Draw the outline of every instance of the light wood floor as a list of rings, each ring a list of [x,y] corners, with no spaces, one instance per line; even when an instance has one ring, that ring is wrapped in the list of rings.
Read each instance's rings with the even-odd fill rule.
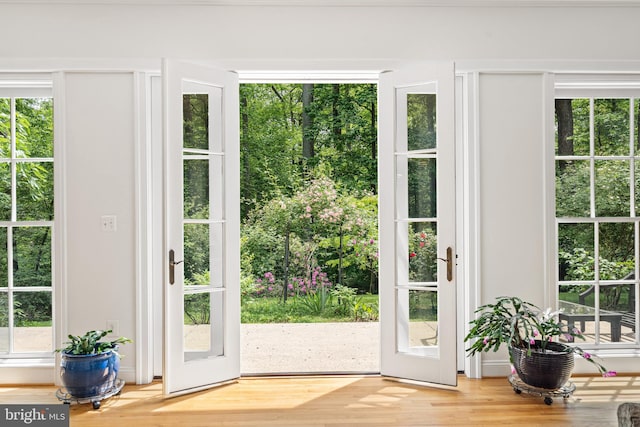
[[[621,402],[632,401],[640,402],[640,376],[622,376],[613,378],[579,377],[572,379],[578,389],[569,399],[556,398],[552,405],[545,405],[540,397],[514,393],[506,378],[472,380],[460,375],[458,388],[433,387],[394,381],[376,376],[315,376],[307,377],[244,378],[237,382],[217,388],[171,399],[163,399],[161,382],[145,385],[126,385],[121,395],[103,401],[100,410],[93,410],[91,404],[71,405],[71,426],[140,427],[147,426],[304,427],[471,426],[617,426],[616,408]],[[54,386],[0,386],[0,403],[57,403]]]

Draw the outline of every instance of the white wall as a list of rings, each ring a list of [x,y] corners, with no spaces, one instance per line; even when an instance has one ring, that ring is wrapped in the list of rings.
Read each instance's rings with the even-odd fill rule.
[[[348,60],[363,66],[367,62],[437,59],[582,60],[640,60],[637,42],[640,37],[640,28],[637,23],[640,10],[636,7],[425,7],[232,7],[204,5],[99,5],[73,4],[51,5],[51,1],[32,4],[0,4],[4,32],[16,42],[0,44],[0,58],[106,58],[153,58],[168,57],[210,60],[239,60],[253,62],[260,59],[280,60],[305,66],[305,61]]]
[[[0,1],[3,31],[12,42],[0,44],[0,70],[44,70],[100,68],[102,73],[79,72],[66,75],[66,175],[67,243],[68,331],[79,332],[91,327],[104,327],[106,320],[119,320],[121,335],[134,336],[136,314],[136,258],[135,187],[135,122],[134,79],[131,73],[107,72],[116,69],[158,69],[161,57],[185,58],[219,64],[234,69],[357,69],[382,70],[425,60],[455,60],[458,68],[480,70],[478,140],[481,206],[479,267],[482,303],[502,294],[518,294],[542,305],[547,278],[544,271],[543,149],[544,85],[543,71],[562,69],[576,71],[612,70],[640,71],[640,34],[640,7],[281,7],[189,5],[59,4],[44,1],[27,3]],[[505,354],[488,354],[485,358],[487,373],[504,371]],[[118,231],[110,234],[99,230],[100,215],[118,216]],[[124,347],[123,371],[131,373],[137,364],[134,345]],[[510,67],[529,73],[492,72]]]
[[[545,278],[544,257],[546,250],[544,216],[545,197],[543,157],[544,151],[544,75],[540,73],[534,74],[509,74],[481,73],[479,78],[480,174],[480,253],[481,275],[479,283],[481,291],[481,304],[490,303],[500,296],[518,296],[541,307],[545,306],[545,296],[548,283]],[[509,373],[507,351],[489,353],[483,356],[483,375],[497,375]]]
[[[105,329],[109,320],[118,321],[118,335],[135,338],[136,301],[135,206],[134,196],[135,180],[134,78],[132,73],[99,73],[73,72],[64,75],[64,129],[66,136],[64,143],[66,226],[64,263],[66,268],[65,283],[67,332],[76,335],[91,329]],[[136,358],[135,345],[121,346],[121,371],[125,380],[132,381]],[[115,232],[102,231],[100,218],[104,215],[116,215],[117,227]]]

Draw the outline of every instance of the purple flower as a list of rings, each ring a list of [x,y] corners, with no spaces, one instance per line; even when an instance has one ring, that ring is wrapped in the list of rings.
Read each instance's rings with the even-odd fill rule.
[[[534,338],[530,338],[530,341],[529,341],[531,345],[534,345],[535,344],[535,340]]]
[[[486,345],[488,342],[488,337],[485,337],[483,340],[483,344]]]
[[[615,371],[608,371],[604,373],[601,375],[604,377],[613,377],[617,375],[617,372]]]
[[[589,359],[591,358],[591,354],[587,352],[585,352],[584,351],[583,356],[585,359]]]
[[[535,337],[539,335],[539,331],[538,330],[534,328],[533,331],[533,336]]]

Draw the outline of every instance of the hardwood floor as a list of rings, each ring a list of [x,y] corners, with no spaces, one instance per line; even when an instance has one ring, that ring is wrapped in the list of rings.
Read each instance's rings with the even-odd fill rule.
[[[305,377],[242,378],[238,382],[185,396],[163,399],[161,382],[145,385],[126,385],[121,395],[103,401],[100,409],[93,410],[91,404],[71,405],[71,426],[137,426],[157,426],[294,427],[483,426],[503,425],[516,426],[617,426],[616,406],[625,401],[640,402],[640,376],[622,376],[613,378],[579,377],[572,379],[578,389],[569,399],[556,398],[552,405],[545,405],[540,397],[514,393],[506,378],[472,380],[460,375],[457,388],[427,386],[395,381],[376,376],[315,376]],[[0,403],[58,403],[53,386],[0,386]]]

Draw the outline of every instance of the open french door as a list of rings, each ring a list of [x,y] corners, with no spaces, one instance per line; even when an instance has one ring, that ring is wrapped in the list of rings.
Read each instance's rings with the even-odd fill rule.
[[[239,210],[239,90],[237,74],[186,63],[164,60],[163,65],[163,93],[165,133],[165,248],[166,282],[164,286],[164,343],[163,388],[166,396],[200,390],[239,377],[240,373]]]
[[[381,349],[381,375],[457,386],[456,341],[455,229],[454,72],[453,63],[437,63],[381,74],[379,88],[379,149],[381,166],[379,170],[380,299]]]

